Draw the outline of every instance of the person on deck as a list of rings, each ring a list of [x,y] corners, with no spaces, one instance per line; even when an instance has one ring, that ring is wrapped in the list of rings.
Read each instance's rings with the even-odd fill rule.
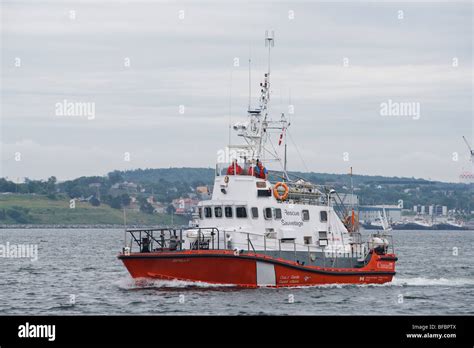
[[[242,173],[242,169],[237,162],[237,161],[238,160],[234,159],[231,165],[228,167],[226,175],[241,175]]]
[[[251,164],[248,169],[247,171],[247,175],[251,176],[255,176],[254,173],[254,166]]]
[[[268,173],[267,169],[263,166],[262,162],[257,159],[257,164],[254,169],[254,175],[258,178],[265,179],[266,181],[268,174]]]

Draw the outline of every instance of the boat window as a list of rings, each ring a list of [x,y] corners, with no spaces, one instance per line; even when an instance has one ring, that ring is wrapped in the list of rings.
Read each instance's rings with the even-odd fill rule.
[[[304,221],[308,221],[310,218],[309,214],[309,210],[302,210],[302,220]]]
[[[199,206],[198,211],[199,219],[202,219],[202,208],[200,207]]]
[[[225,217],[228,218],[232,218],[233,214],[232,213],[232,207],[230,206],[226,206],[225,209]]]
[[[236,207],[236,217],[239,218],[247,218],[247,212],[246,207]]]
[[[268,219],[272,219],[272,208],[264,208],[264,218],[268,220]]]
[[[212,211],[211,207],[206,207],[205,206],[204,211],[205,218],[212,218]]]
[[[280,208],[276,208],[275,211],[275,219],[281,219],[282,217],[282,212]]]
[[[214,214],[216,218],[221,218],[222,216],[222,207],[215,207],[214,210]]]
[[[273,192],[269,189],[258,189],[257,192],[257,196],[260,197],[271,197],[272,193]]]
[[[312,244],[312,237],[310,236],[304,236],[304,243],[305,245],[309,245]]]
[[[318,243],[320,247],[324,247],[328,246],[327,232],[325,231],[319,231],[319,238]]]
[[[258,217],[258,209],[257,207],[253,207],[251,208],[252,218],[257,219]]]
[[[328,214],[327,216],[327,211],[321,211],[320,214],[320,221],[323,222],[327,222]]]

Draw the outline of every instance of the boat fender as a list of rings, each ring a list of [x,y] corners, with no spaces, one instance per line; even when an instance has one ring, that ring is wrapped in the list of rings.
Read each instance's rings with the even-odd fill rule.
[[[240,254],[240,250],[237,248],[235,248],[234,251],[234,256],[239,256]]]

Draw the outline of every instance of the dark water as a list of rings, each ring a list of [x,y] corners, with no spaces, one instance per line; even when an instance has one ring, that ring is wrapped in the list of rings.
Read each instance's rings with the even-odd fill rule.
[[[474,314],[474,231],[394,231],[393,235],[399,259],[396,278],[392,283],[383,285],[336,285],[286,289],[240,289],[173,282],[154,281],[144,285],[136,285],[116,256],[122,245],[124,231],[116,230],[0,230],[0,244],[38,244],[38,260],[34,262],[28,259],[0,258],[0,314],[36,315],[45,314],[67,315],[86,314],[145,314],[236,315],[274,314],[279,315],[379,314],[383,315],[398,314],[414,315],[429,314]],[[70,295],[75,295],[75,304],[70,304]]]

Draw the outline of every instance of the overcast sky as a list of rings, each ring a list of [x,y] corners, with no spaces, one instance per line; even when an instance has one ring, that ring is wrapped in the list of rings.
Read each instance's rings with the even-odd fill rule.
[[[266,67],[267,52],[264,46],[264,34],[267,29],[275,31],[275,46],[272,52],[272,110],[275,116],[288,111],[289,94],[294,108],[290,133],[299,151],[289,141],[288,164],[292,170],[338,173],[347,173],[351,165],[357,174],[416,177],[456,182],[462,170],[471,170],[467,148],[461,135],[474,139],[472,92],[472,3],[341,3],[271,2],[258,0],[246,2],[211,2],[93,1],[81,2],[51,1],[2,1],[1,143],[2,147],[1,176],[12,178],[46,178],[54,174],[61,180],[87,175],[103,175],[115,169],[174,167],[214,167],[218,151],[228,143],[229,109],[232,122],[245,121],[248,100],[248,57],[252,56],[253,104],[257,102],[257,86]],[[56,103],[71,102],[95,103],[95,117],[56,115]],[[420,106],[420,116],[381,116],[381,104],[391,102],[413,102]],[[130,153],[130,161],[123,160],[126,152]],[[239,58],[240,66],[234,67],[235,58]]]

